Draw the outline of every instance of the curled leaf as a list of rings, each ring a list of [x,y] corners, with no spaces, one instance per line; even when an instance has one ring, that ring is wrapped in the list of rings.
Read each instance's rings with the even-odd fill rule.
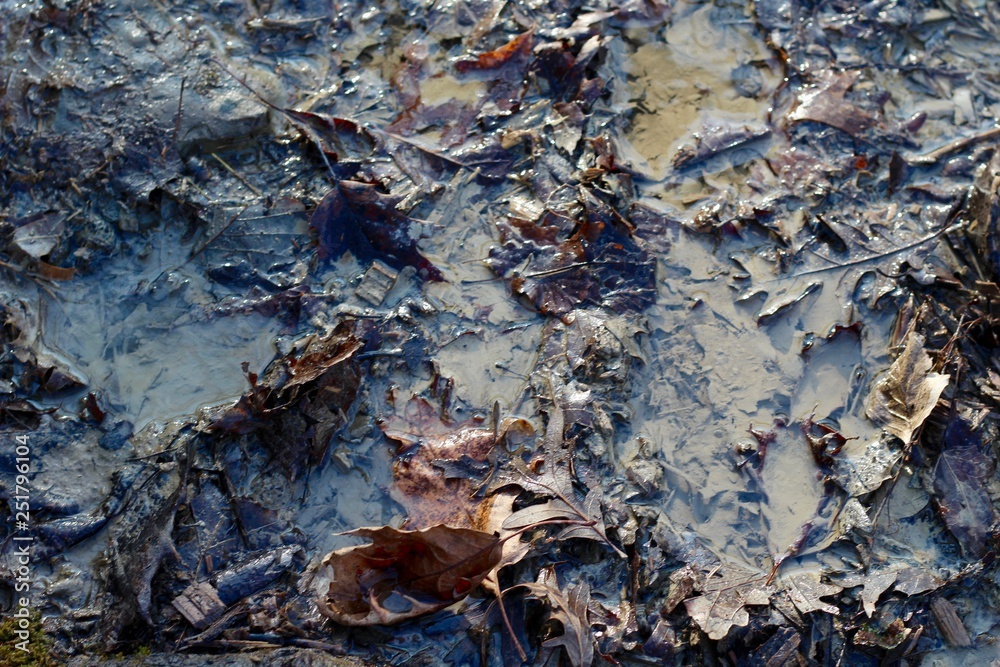
[[[909,443],[913,434],[930,414],[949,381],[949,376],[931,372],[932,362],[924,347],[924,338],[911,330],[906,339],[904,349],[893,363],[885,377],[878,382],[870,395],[866,411],[867,416],[904,442]]]
[[[442,609],[462,599],[479,584],[500,560],[502,544],[497,536],[479,531],[439,525],[417,531],[403,531],[389,527],[356,529],[345,534],[372,539],[372,544],[344,548],[327,554],[316,573],[316,579],[329,581],[327,589],[319,592],[317,603],[320,612],[337,623],[350,626],[385,625],[394,624]]]

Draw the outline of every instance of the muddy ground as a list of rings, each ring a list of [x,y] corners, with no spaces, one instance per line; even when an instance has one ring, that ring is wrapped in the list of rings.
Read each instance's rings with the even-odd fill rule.
[[[35,654],[74,664],[205,664],[236,653],[278,664],[583,665],[987,664],[997,659],[997,568],[998,251],[1000,13],[992,3],[956,0],[857,3],[600,1],[28,3],[0,2],[0,307],[0,465],[5,506],[0,593],[9,633],[27,608]],[[9,641],[3,659],[26,659]]]

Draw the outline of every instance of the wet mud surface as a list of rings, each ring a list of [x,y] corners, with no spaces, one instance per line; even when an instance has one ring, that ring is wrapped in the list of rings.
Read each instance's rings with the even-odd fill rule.
[[[1000,15],[989,3],[611,2],[293,3],[99,3],[38,5],[0,2],[0,309],[0,468],[5,502],[0,601],[12,615],[18,607],[18,537],[32,540],[30,601],[55,659],[95,665],[114,653],[151,664],[199,664],[238,653],[315,664],[591,665],[980,664],[996,658],[997,376],[997,211]],[[30,442],[30,522],[19,519],[17,443]]]

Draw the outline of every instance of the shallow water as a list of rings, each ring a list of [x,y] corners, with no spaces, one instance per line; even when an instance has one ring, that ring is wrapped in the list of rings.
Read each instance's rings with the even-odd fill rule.
[[[412,7],[430,27],[425,36],[388,4],[343,20],[361,27],[334,44],[330,32],[306,27],[320,9],[287,7],[264,20],[245,7],[220,26],[201,8],[182,21],[160,9],[116,16],[113,37],[137,47],[133,67],[157,72],[162,86],[147,98],[169,135],[182,79],[189,83],[187,139],[204,130],[195,114],[237,116],[202,145],[191,139],[183,177],[199,183],[175,188],[202,206],[206,223],[192,239],[180,231],[180,215],[137,233],[132,230],[92,274],[35,289],[41,342],[88,382],[85,391],[53,400],[72,416],[86,391],[98,392],[111,418],[131,421],[136,431],[178,418],[193,420],[201,408],[234,400],[248,389],[241,362],[257,373],[301,335],[326,331],[345,313],[394,322],[393,338],[371,355],[360,415],[332,443],[328,459],[294,482],[275,470],[269,452],[229,450],[223,463],[239,480],[238,494],[263,499],[314,557],[352,541],[337,533],[364,525],[401,524],[407,517],[389,497],[395,452],[375,424],[415,395],[434,395],[453,422],[489,424],[492,409],[545,423],[529,376],[580,360],[544,358],[544,346],[562,327],[534,310],[483,264],[497,240],[496,222],[509,215],[530,218],[542,211],[528,184],[535,147],[522,153],[509,178],[483,182],[468,168],[415,176],[383,154],[365,163],[364,177],[405,198],[420,251],[446,278],[426,284],[406,273],[378,307],[354,293],[370,258],[346,256],[331,264],[307,263],[312,249],[304,214],[329,188],[329,176],[312,146],[268,137],[282,122],[215,68],[170,73],[171,60],[224,51],[232,66],[275,101],[387,126],[407,108],[398,84],[405,54],[426,37],[435,43],[413,82],[425,107],[452,101],[475,106],[488,94],[487,76],[456,72],[459,39],[475,32],[446,13]],[[850,441],[844,452],[861,452],[880,432],[863,414],[870,381],[887,365],[893,308],[902,293],[884,271],[858,275],[828,243],[817,243],[812,210],[848,212],[830,225],[874,258],[867,270],[896,255],[880,241],[911,244],[945,220],[950,204],[887,195],[865,156],[865,147],[814,123],[801,128],[782,119],[796,103],[782,81],[778,60],[742,4],[677,2],[666,25],[624,29],[610,40],[601,73],[609,87],[606,130],[620,141],[642,205],[663,214],[664,230],[644,237],[657,264],[655,302],[640,313],[599,312],[634,361],[629,379],[595,384],[594,406],[624,386],[626,401],[615,409],[607,489],[619,486],[639,459],[653,460],[662,472],[654,488],[631,489],[628,502],[661,509],[675,529],[693,532],[728,562],[765,574],[809,532],[812,546],[835,534],[838,513],[799,427],[808,419],[834,426]],[[930,499],[915,475],[905,473],[886,504],[883,546],[927,568],[956,562],[936,546],[942,528],[924,512]],[[868,74],[892,94],[884,106],[887,127],[923,110],[929,117],[921,138],[930,147],[987,121],[964,117],[971,98],[960,84],[945,101],[901,83],[889,68]],[[307,284],[320,302],[292,326],[250,311],[260,289],[213,284],[205,271],[235,260],[284,286]],[[48,490],[86,486],[85,505],[97,504],[108,475],[128,457],[154,452],[106,451],[90,444],[64,453],[67,469],[49,468],[38,479]],[[504,140],[565,127],[568,117],[550,115],[551,100],[528,100],[512,118],[498,115],[471,133],[513,128]],[[682,164],[676,157],[723,126],[754,136],[737,146]],[[61,577],[93,581],[87,566],[106,544],[106,530],[73,550]],[[411,627],[393,639],[398,662],[410,651],[446,652]],[[790,558],[775,580],[835,562],[841,552]],[[573,179],[590,166],[577,148],[572,131],[561,164]],[[444,133],[436,124],[419,130],[412,143],[434,148]],[[270,213],[259,192],[295,201],[294,211]],[[57,123],[67,129],[81,111],[63,100]],[[775,435],[761,461],[752,428]],[[832,192],[828,182],[851,174],[851,192]],[[505,17],[507,33],[516,34],[527,19]],[[503,45],[499,31],[475,47]],[[775,190],[792,195],[776,205],[768,196]],[[934,187],[956,186],[930,173]],[[226,101],[217,109],[207,102],[215,94]],[[812,133],[827,152],[811,150]],[[447,399],[436,388],[450,380]],[[900,151],[917,150],[899,139]]]
[[[196,263],[187,261],[193,243],[181,243],[179,231],[167,229],[151,235],[149,253],[142,261],[127,251],[112,259],[97,274],[55,286],[49,295],[42,292],[42,341],[63,354],[88,381],[87,390],[99,392],[117,417],[132,422],[137,432],[151,421],[164,421],[196,413],[200,407],[235,399],[247,389],[240,363],[248,362],[250,372],[260,373],[274,355],[274,339],[282,327],[276,320],[255,314],[224,316],[210,314],[220,288],[209,283]]]

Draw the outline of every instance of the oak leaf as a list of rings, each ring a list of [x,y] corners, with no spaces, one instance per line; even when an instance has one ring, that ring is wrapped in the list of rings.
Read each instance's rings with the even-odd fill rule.
[[[475,530],[439,525],[416,531],[399,530],[389,527],[356,529],[345,534],[372,539],[371,544],[349,547],[332,552],[324,558],[315,576],[329,582],[327,589],[319,594],[317,605],[323,615],[343,625],[360,626],[394,624],[442,609],[462,599],[481,582],[501,559],[502,541],[494,535]]]

